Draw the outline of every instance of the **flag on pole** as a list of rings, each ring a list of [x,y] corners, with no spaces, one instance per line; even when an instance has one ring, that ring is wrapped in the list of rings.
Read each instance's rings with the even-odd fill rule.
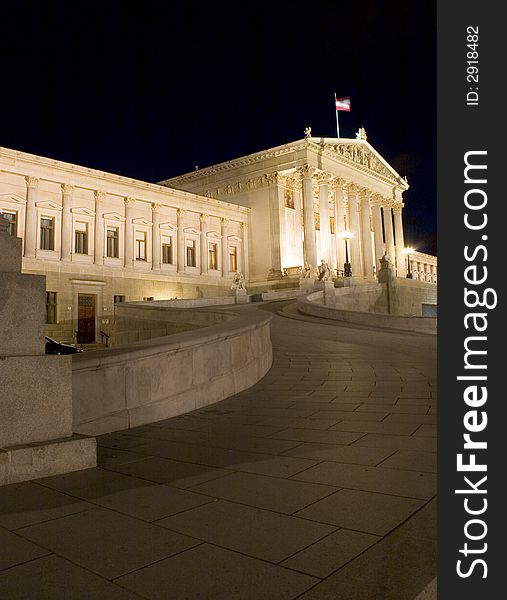
[[[344,97],[342,98],[337,98],[335,99],[336,111],[343,111],[350,112],[351,110],[351,102],[350,97]]]

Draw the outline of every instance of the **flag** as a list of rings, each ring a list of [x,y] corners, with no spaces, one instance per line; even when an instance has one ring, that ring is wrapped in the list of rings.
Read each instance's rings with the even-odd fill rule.
[[[350,97],[345,97],[341,98],[337,98],[335,101],[336,107],[336,111],[343,111],[350,112],[351,110],[351,102]]]

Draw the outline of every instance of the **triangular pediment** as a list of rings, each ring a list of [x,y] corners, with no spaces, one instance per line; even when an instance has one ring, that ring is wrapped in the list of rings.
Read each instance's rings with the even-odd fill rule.
[[[177,227],[174,224],[169,222],[164,222],[166,223],[159,223],[161,224],[159,226],[161,230],[177,231]]]
[[[75,208],[71,208],[71,212],[76,215],[81,215],[88,216],[90,217],[95,216],[95,211],[92,210],[86,207],[73,207]]]
[[[240,242],[242,241],[241,238],[235,235],[231,235],[230,237],[229,235],[227,239],[230,241],[236,242]]]
[[[132,222],[137,225],[152,226],[152,222],[145,218],[141,217],[139,218],[134,218]]]
[[[61,206],[53,202],[49,201],[40,201],[36,203],[37,208],[48,209],[60,211],[63,210]]]
[[[118,213],[114,212],[110,212],[108,213],[104,213],[102,218],[113,221],[123,222],[125,221],[125,217]]]
[[[5,202],[7,202],[17,204],[26,204],[26,198],[22,197],[22,196],[15,193],[7,193],[5,194],[0,194],[0,201]]]
[[[207,237],[211,239],[214,239],[218,240],[222,239],[222,235],[219,233],[215,231],[211,231],[207,233]]]
[[[310,145],[316,150],[354,165],[360,169],[368,171],[389,181],[394,185],[408,190],[409,185],[405,178],[402,178],[392,166],[364,139],[351,139],[341,140],[330,138],[312,138]]]
[[[200,234],[200,232],[198,230],[193,227],[189,227],[184,229],[185,233],[195,234],[196,235]]]

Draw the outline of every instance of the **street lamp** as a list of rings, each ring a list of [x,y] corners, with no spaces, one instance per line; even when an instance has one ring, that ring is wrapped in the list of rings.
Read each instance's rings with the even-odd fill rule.
[[[413,276],[411,269],[410,259],[410,255],[415,252],[415,249],[411,247],[406,247],[408,248],[404,248],[403,253],[407,255],[408,268],[406,277],[412,280]]]
[[[344,264],[344,277],[352,277],[352,272],[351,265],[349,261],[349,255],[348,246],[349,240],[353,237],[353,233],[349,231],[345,230],[340,233],[339,236],[340,238],[345,240],[345,248],[346,260]]]

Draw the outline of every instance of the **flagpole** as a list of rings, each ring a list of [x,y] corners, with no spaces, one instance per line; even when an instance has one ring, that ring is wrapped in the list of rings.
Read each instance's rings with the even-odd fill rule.
[[[335,106],[336,122],[337,134],[337,138],[341,137],[340,136],[339,127],[338,111],[336,106],[336,102],[337,98],[336,97],[336,93],[334,93],[335,101]]]

